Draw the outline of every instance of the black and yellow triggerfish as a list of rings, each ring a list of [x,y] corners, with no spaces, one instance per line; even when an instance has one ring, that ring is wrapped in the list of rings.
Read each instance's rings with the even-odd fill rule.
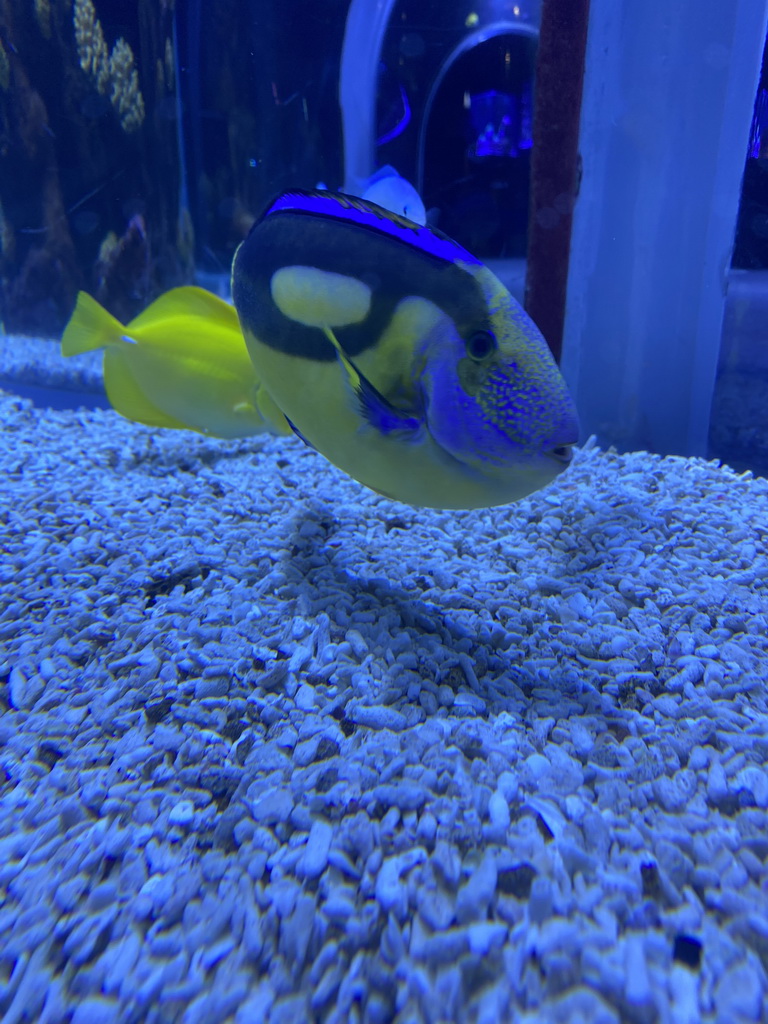
[[[575,407],[543,337],[525,312],[487,267],[446,236],[365,201],[338,193],[297,191],[278,196],[256,222],[234,257],[232,276],[233,299],[257,376],[297,434],[350,476],[384,495],[418,506],[464,509],[504,504],[524,496],[551,481],[570,461],[570,446],[579,439]]]

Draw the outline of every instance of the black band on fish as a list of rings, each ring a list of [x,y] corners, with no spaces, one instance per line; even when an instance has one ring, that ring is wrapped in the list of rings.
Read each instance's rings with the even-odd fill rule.
[[[456,262],[405,242],[398,236],[378,233],[364,222],[341,220],[283,208],[265,216],[256,225],[236,253],[233,276],[233,298],[244,326],[265,344],[284,353],[318,361],[330,361],[336,357],[323,333],[285,316],[273,300],[270,284],[277,273],[296,264],[296,252],[302,252],[301,264],[357,281],[370,291],[370,308],[364,320],[337,327],[337,338],[351,358],[374,346],[389,326],[398,304],[408,294],[426,298],[453,319],[459,334],[467,337],[490,326],[484,294],[478,280],[462,265],[466,252],[456,245]],[[446,253],[452,243],[444,242]]]

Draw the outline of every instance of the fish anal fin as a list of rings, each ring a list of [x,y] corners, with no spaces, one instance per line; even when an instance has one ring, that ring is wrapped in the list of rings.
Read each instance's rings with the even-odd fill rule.
[[[285,417],[287,423],[293,433],[308,447],[316,451],[318,450],[315,447],[301,432],[292,421]]]

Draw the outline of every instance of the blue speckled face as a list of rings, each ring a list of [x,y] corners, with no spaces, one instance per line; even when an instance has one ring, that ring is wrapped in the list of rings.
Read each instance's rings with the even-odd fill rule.
[[[576,412],[563,379],[539,330],[507,291],[486,268],[468,268],[481,283],[490,309],[489,330],[464,340],[456,336],[450,342],[451,358],[446,345],[431,347],[425,374],[429,429],[436,441],[460,461],[477,468],[499,470],[533,461],[552,459],[567,464],[566,447],[578,441],[578,424]]]

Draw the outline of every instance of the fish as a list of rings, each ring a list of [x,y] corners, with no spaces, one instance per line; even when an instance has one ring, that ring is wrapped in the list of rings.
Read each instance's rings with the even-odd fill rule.
[[[390,165],[385,165],[369,178],[366,186],[361,194],[361,198],[402,216],[422,226],[427,223],[427,214],[422,200],[416,188]]]
[[[382,495],[419,507],[466,509],[504,505],[549,484],[567,465],[579,431],[575,406],[544,338],[526,313],[488,268],[445,234],[356,197],[338,192],[290,190],[270,202],[235,253],[232,268],[232,298],[256,374],[295,433],[351,477]]]
[[[385,165],[365,179],[352,174],[339,191],[369,201],[390,211],[403,216],[421,225],[425,225],[429,218],[421,197],[414,185],[400,175],[392,165]],[[328,191],[324,182],[318,182],[315,187],[315,191]]]
[[[86,292],[79,292],[74,310],[61,339],[61,353],[67,357],[104,348],[103,371],[107,396],[114,409],[127,419],[156,427],[191,430],[214,437],[232,439],[264,433],[291,434],[291,429],[257,377],[233,306],[210,292],[194,286],[181,286],[163,294],[125,326]]]

